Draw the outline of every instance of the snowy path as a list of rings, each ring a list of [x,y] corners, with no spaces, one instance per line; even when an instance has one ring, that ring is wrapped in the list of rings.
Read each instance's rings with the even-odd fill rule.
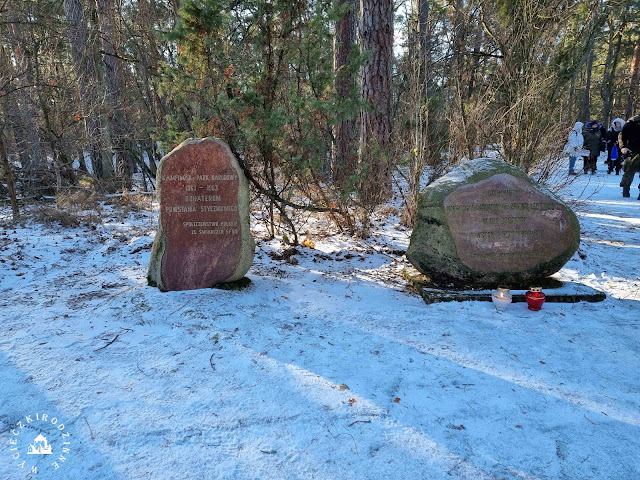
[[[145,285],[146,266],[155,228],[153,216],[138,214],[123,221],[115,216],[96,228],[53,229],[34,224],[0,232],[0,446],[0,478],[139,479],[631,479],[640,477],[640,200],[621,198],[616,176],[579,176],[564,193],[569,197],[585,191],[578,207],[583,239],[581,249],[559,274],[561,278],[583,283],[608,294],[604,303],[546,304],[541,312],[529,312],[522,303],[499,315],[487,301],[427,305],[401,288],[404,259],[388,252],[407,247],[409,232],[394,228],[393,218],[380,222],[380,234],[365,246],[345,237],[313,237],[317,250],[299,248],[298,266],[268,257],[279,242],[259,242],[250,288],[244,292],[200,291],[162,293]],[[12,430],[26,416],[38,412],[61,419],[70,435],[70,451],[55,471],[47,455],[12,457]],[[17,441],[31,443],[38,431],[27,424]],[[50,437],[55,454],[61,439]],[[38,475],[29,474],[27,468],[36,463]]]

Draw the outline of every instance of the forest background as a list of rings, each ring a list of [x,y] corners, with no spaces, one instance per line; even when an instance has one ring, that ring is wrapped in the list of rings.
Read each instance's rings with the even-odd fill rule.
[[[487,148],[544,182],[558,166],[566,136],[576,120],[598,119],[607,127],[612,118],[638,114],[640,73],[640,0],[299,0],[136,0],[0,0],[0,179],[0,192],[12,201],[14,221],[23,208],[48,196],[63,197],[77,191],[128,194],[135,180],[146,192],[154,189],[157,161],[187,137],[217,136],[229,144],[252,185],[254,208],[261,209],[271,235],[284,231],[289,242],[298,243],[295,216],[302,212],[326,212],[342,230],[366,232],[371,208],[388,200],[397,175],[405,176],[403,223],[412,226],[422,174],[427,170],[431,182],[461,159],[482,156]]]

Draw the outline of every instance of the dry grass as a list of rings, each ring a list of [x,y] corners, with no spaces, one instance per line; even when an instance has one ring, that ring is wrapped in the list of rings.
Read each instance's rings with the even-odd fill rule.
[[[63,227],[70,228],[75,228],[81,226],[85,226],[89,227],[93,225],[102,223],[102,218],[98,215],[94,213],[75,213],[68,210],[44,206],[34,211],[31,217],[34,222],[50,225],[57,224]]]
[[[55,205],[44,203],[30,205],[28,216],[35,222],[47,225],[52,225],[56,224],[66,228],[74,228],[82,226],[91,227],[102,223],[102,205],[98,196],[92,190],[79,188],[72,188],[59,191],[55,198]]]
[[[399,214],[398,209],[392,206],[385,206],[380,208],[377,212],[379,215],[385,218],[392,216],[395,216]]]
[[[110,198],[110,203],[123,209],[125,213],[143,210],[148,211],[152,209],[152,202],[154,197],[150,195],[133,194],[126,192],[121,196]]]
[[[99,200],[95,193],[89,190],[81,189],[69,189],[71,190],[60,191],[56,196],[56,204],[59,209],[67,209],[74,212],[87,211],[100,211],[100,205]]]

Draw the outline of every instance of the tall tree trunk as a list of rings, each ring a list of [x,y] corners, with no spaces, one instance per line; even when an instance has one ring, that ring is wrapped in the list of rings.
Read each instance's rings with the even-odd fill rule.
[[[5,97],[4,106],[5,114],[13,134],[13,143],[8,142],[9,150],[13,150],[18,156],[21,166],[28,168],[33,157],[39,155],[35,150],[41,150],[39,139],[36,134],[37,130],[32,130],[31,127],[34,119],[29,119],[24,109],[21,108],[16,94],[10,94]],[[27,188],[30,189],[27,179]]]
[[[15,78],[13,63],[9,55],[9,46],[4,46],[0,44],[0,80],[4,87],[11,93],[3,93],[2,98],[3,113],[10,128],[13,135],[15,151],[22,166],[30,165],[30,157],[28,137],[28,130],[25,123],[24,112],[19,106],[17,99],[19,90],[13,90],[16,88],[12,82]]]
[[[566,123],[574,121],[573,115],[575,112],[575,75],[571,77],[568,98],[567,103],[567,107],[561,111],[561,122]]]
[[[161,125],[167,112],[167,107],[160,97],[157,89],[153,85],[153,79],[159,78],[159,69],[160,61],[156,36],[153,20],[154,16],[155,3],[148,0],[138,0],[138,4],[140,11],[141,27],[143,31],[143,37],[148,49],[145,55],[141,55],[140,61],[142,65],[144,83],[154,121],[154,126]]]
[[[430,48],[429,14],[429,0],[417,0],[418,24],[419,48],[422,56],[428,55]]]
[[[336,75],[334,87],[341,104],[347,101],[355,87],[355,77],[348,64],[349,58],[356,40],[356,5],[355,0],[338,0],[338,5],[349,9],[336,23],[334,42],[334,71]],[[344,113],[350,117],[341,119],[333,128],[333,137],[334,135],[332,162],[332,173],[334,182],[339,188],[344,188],[349,178],[356,173],[357,164],[356,139],[356,128],[355,121],[348,112]]]
[[[361,70],[360,77],[362,98],[370,107],[363,110],[360,123],[360,162],[363,169],[361,193],[365,203],[371,205],[380,203],[390,197],[392,189],[391,126],[391,72],[393,37],[393,2],[389,0],[361,0],[360,34],[362,49],[371,56]]]
[[[126,189],[130,189],[135,163],[131,154],[131,147],[127,134],[130,130],[127,125],[126,104],[123,95],[123,73],[119,51],[121,43],[121,30],[118,24],[119,16],[116,11],[114,0],[97,0],[96,4],[102,42],[103,58],[107,88],[107,96],[110,110],[109,115],[110,132],[116,163],[117,174],[121,181],[122,187]]]
[[[573,72],[569,78],[570,89],[569,92],[569,103],[571,122],[578,120],[585,122],[589,120],[584,115],[583,108],[585,104],[584,100],[580,101],[577,94],[575,85],[579,82],[583,66],[591,60],[590,64],[587,68],[589,72],[592,70],[594,48],[600,32],[606,23],[612,9],[606,8],[602,11],[598,2],[594,2],[591,12],[591,18],[586,26],[584,34],[586,38],[583,43],[584,47],[580,48],[576,51],[580,52],[580,60],[569,70]],[[564,82],[559,82],[551,98],[553,99],[557,98],[565,84]],[[588,90],[584,92],[583,99],[588,95],[589,98],[586,103],[587,110],[589,110],[590,92]],[[577,112],[577,117],[574,117],[574,112]]]
[[[612,18],[609,23],[609,44],[606,57],[600,91],[600,95],[603,102],[603,108],[602,121],[605,126],[609,125],[613,108],[614,95],[615,75],[619,59],[619,55],[622,43],[622,38],[626,24],[624,17],[617,26]]]
[[[15,89],[9,101],[13,106],[9,113],[14,129],[16,143],[22,163],[23,176],[26,189],[32,193],[38,194],[41,188],[47,185],[47,171],[46,152],[38,133],[38,111],[36,98],[33,92],[37,88],[33,68],[33,55],[37,54],[38,45],[32,45],[28,38],[28,33],[30,17],[18,9],[15,3],[8,7],[9,30],[10,41],[13,52],[13,61],[9,60],[4,51],[2,57],[3,68],[8,69],[9,75],[14,78],[13,84]]]
[[[62,160],[69,157],[68,152],[65,152],[65,144],[62,140],[63,133],[57,130],[56,119],[59,114],[59,110],[51,102],[51,98],[47,96],[43,88],[36,88],[34,94],[40,108],[41,123],[40,127],[41,135],[49,147],[52,161],[49,167],[53,170],[56,180],[55,192],[59,192],[62,186],[62,175],[64,170],[65,178],[71,184],[75,183],[75,174],[67,172],[65,162]],[[31,58],[32,69],[34,77],[34,81],[36,85],[45,85],[47,79],[43,77],[46,68],[41,67],[41,53],[38,48],[33,50],[35,50]],[[39,42],[34,29],[29,29],[28,33],[31,45],[37,45]],[[49,179],[46,185],[46,190],[52,190]]]
[[[153,82],[160,77],[159,70],[160,58],[154,25],[155,13],[156,6],[154,2],[147,0],[138,0],[138,4],[140,11],[140,18],[143,35],[142,49],[139,60],[143,74],[143,82],[146,95],[148,99],[150,113],[153,119],[151,127],[146,129],[149,134],[149,142],[154,152],[156,148],[156,143],[155,134],[150,132],[157,131],[158,127],[164,125],[166,115],[168,114],[168,108],[166,104],[160,96]],[[149,163],[149,168],[154,176],[157,168],[156,161],[158,160],[155,155],[149,155],[148,159]]]
[[[637,43],[634,48],[633,57],[631,65],[631,74],[629,82],[629,86],[625,109],[625,115],[626,119],[631,118],[637,110],[637,102],[636,105],[638,94],[638,86],[640,83],[640,36]]]
[[[453,4],[452,29],[453,29],[452,56],[450,76],[455,79],[456,87],[459,91],[458,95],[465,101],[469,100],[470,94],[467,88],[469,80],[468,74],[469,69],[466,50],[466,46],[468,33],[467,31],[469,27],[467,17],[464,11],[464,4],[462,0],[455,0]]]
[[[431,72],[432,66],[431,55],[432,41],[429,23],[429,0],[417,0],[417,5],[413,8],[417,8],[417,15],[418,25],[417,23],[418,50],[416,54],[417,58],[417,66],[419,73],[416,78],[419,84],[422,95],[428,95],[433,86],[433,76]]]
[[[18,221],[20,216],[13,175],[11,166],[8,157],[4,141],[2,130],[0,128],[0,163],[4,172],[5,180],[7,184],[10,199],[12,207],[12,217],[14,222]]]
[[[476,28],[473,51],[473,59],[471,60],[470,71],[468,81],[467,98],[470,99],[475,92],[476,88],[476,79],[480,76],[478,70],[480,66],[480,56],[484,39],[483,29],[481,27],[474,24]]]
[[[433,128],[433,121],[429,104],[429,93],[433,87],[430,52],[431,48],[431,37],[429,25],[429,9],[428,0],[417,0],[411,5],[417,21],[409,26],[409,56],[410,60],[409,69],[410,74],[408,103],[411,120],[411,149],[409,165],[409,192],[406,198],[406,204],[401,216],[402,225],[412,227],[415,221],[421,178],[425,168],[432,158],[434,149],[430,137],[430,133]]]
[[[77,152],[78,160],[79,164],[78,171],[82,172],[85,174],[89,174],[89,171],[86,164],[85,155],[84,151],[82,147],[80,147]]]
[[[590,98],[591,80],[593,64],[593,49],[591,49],[587,55],[586,70],[586,77],[584,94],[580,110],[580,116],[584,121],[585,123],[590,120]]]
[[[113,174],[108,153],[101,150],[106,144],[103,138],[103,127],[100,117],[100,106],[101,102],[99,89],[100,81],[98,77],[99,72],[96,66],[96,48],[94,36],[90,35],[87,19],[80,0],[64,0],[64,9],[68,27],[68,31],[74,68],[78,81],[78,92],[83,111],[83,115],[87,144],[87,148],[91,162],[93,174],[99,179]]]

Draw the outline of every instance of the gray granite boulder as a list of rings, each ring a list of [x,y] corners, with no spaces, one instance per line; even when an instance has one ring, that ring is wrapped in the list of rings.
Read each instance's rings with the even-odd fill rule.
[[[461,163],[451,172],[424,189],[419,198],[417,218],[406,256],[415,267],[436,282],[448,282],[468,286],[494,286],[498,284],[515,287],[551,275],[560,269],[577,250],[580,239],[580,227],[576,216],[562,201],[518,168],[501,160],[482,158]]]

